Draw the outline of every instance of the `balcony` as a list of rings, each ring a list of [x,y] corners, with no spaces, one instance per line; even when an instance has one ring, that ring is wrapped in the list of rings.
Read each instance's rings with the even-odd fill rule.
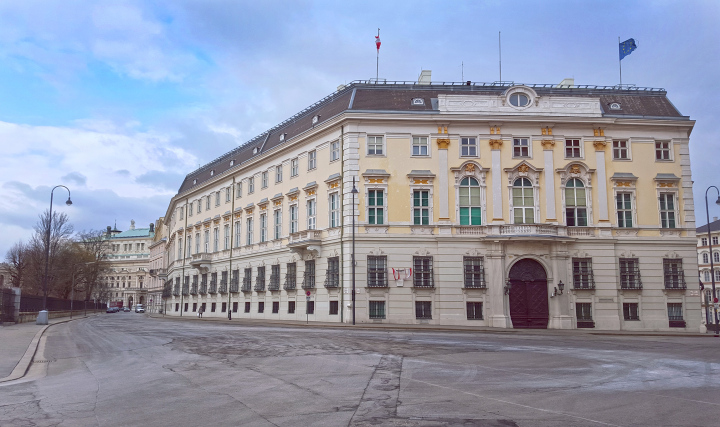
[[[199,253],[197,254],[193,254],[190,263],[191,267],[196,269],[207,270],[210,266],[212,259],[212,253]]]
[[[207,293],[207,285],[206,283],[202,283],[200,286],[199,293],[201,295],[206,295]]]
[[[305,231],[291,234],[287,246],[291,250],[297,253],[301,253],[305,251],[313,252],[319,255],[322,243],[321,238],[321,232],[316,230],[307,230]]]
[[[167,271],[164,267],[159,269],[151,269],[150,268],[149,273],[151,277],[158,277],[162,279],[168,278],[167,277]]]
[[[219,288],[219,293],[222,294],[226,294],[227,292],[227,280],[221,280]]]
[[[237,278],[233,278],[235,279],[231,279],[230,288],[230,292],[233,293],[238,293],[239,289],[239,282]]]
[[[175,285],[173,288],[172,296],[180,296],[180,289],[179,285]]]
[[[265,291],[265,282],[264,277],[258,276],[256,279],[256,283],[254,289],[254,290],[258,292],[262,292]]]
[[[183,285],[182,290],[182,295],[186,296],[189,295],[189,286],[187,285]]]
[[[553,225],[525,224],[522,225],[518,224],[516,225],[505,225],[499,226],[499,234],[505,236],[536,236],[540,235],[551,236],[558,236],[558,227]]]
[[[313,276],[305,276],[301,286],[303,290],[304,289],[314,289],[315,287],[315,277]]]
[[[279,291],[280,287],[280,279],[279,275],[271,275],[269,284],[268,289],[270,291]]]
[[[250,277],[244,277],[243,280],[243,282],[241,290],[243,292],[252,292],[252,288],[251,279]]]
[[[217,292],[217,282],[213,281],[211,281],[209,287],[208,293],[211,294],[216,294]]]
[[[283,287],[286,291],[292,290],[296,290],[296,280],[295,276],[292,276],[286,275],[286,280]]]
[[[197,283],[193,283],[190,289],[190,294],[193,295],[197,295],[198,291],[198,285]]]

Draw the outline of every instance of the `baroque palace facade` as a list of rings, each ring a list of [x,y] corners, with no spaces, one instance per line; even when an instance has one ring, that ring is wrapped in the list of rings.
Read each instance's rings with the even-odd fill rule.
[[[137,304],[147,304],[148,288],[148,270],[150,254],[149,246],[153,243],[154,231],[154,223],[148,228],[135,228],[135,221],[131,220],[130,228],[125,231],[121,231],[116,228],[107,227],[107,237],[109,248],[106,258],[108,262],[108,276],[103,277],[108,290],[108,304],[122,302],[123,306],[132,308]]]
[[[677,112],[662,89],[576,86],[566,81],[559,85],[383,83],[353,82],[256,138],[187,175],[165,213],[168,258],[165,308],[169,315],[194,315],[202,306],[206,316],[225,316],[306,321],[412,324],[467,325],[507,328],[594,328],[606,330],[700,330],[700,297],[693,280],[697,270],[696,237],[688,138],[695,122]],[[686,289],[685,272],[690,271],[692,289]]]

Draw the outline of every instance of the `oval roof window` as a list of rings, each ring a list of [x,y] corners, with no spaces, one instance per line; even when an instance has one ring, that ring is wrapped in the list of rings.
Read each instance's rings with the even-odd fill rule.
[[[616,102],[614,102],[610,104],[610,109],[615,110],[620,110],[621,108],[621,104]]]
[[[509,98],[509,101],[512,106],[519,107],[524,107],[528,105],[529,105],[530,101],[529,97],[523,93],[516,92],[516,93],[511,94]]]

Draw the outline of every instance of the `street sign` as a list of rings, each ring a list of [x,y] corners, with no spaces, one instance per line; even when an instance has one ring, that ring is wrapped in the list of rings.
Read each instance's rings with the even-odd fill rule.
[[[306,296],[309,297],[311,296],[311,292],[309,291],[310,290],[306,291]]]

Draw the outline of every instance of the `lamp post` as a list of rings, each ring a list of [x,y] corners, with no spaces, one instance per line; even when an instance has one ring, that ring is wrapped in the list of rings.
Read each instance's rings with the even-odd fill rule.
[[[352,197],[352,251],[351,258],[352,266],[351,264],[352,284],[352,324],[355,325],[356,321],[356,287],[355,264],[355,197],[358,191],[355,185],[355,177],[353,177],[353,187],[351,191]]]
[[[73,204],[72,203],[70,195],[70,190],[66,186],[62,185],[56,185],[51,191],[51,196],[50,205],[47,228],[46,237],[45,260],[45,266],[43,280],[43,311],[47,312],[47,280],[49,259],[50,245],[51,232],[52,220],[52,212],[53,194],[55,189],[59,187],[65,188],[68,192],[68,198],[65,204],[69,206]],[[43,323],[47,325],[47,316],[46,314]]]
[[[708,242],[710,254],[711,279],[712,283],[712,299],[714,304],[717,297],[716,291],[715,276],[713,261],[712,242],[710,226],[709,215],[708,200],[707,195],[710,188],[714,188],[718,194],[718,199],[716,200],[716,204],[720,205],[720,190],[715,186],[711,186],[706,189],[705,196],[706,213],[707,225]],[[720,337],[720,325],[718,322],[718,313],[717,308],[714,308],[715,337]]]

